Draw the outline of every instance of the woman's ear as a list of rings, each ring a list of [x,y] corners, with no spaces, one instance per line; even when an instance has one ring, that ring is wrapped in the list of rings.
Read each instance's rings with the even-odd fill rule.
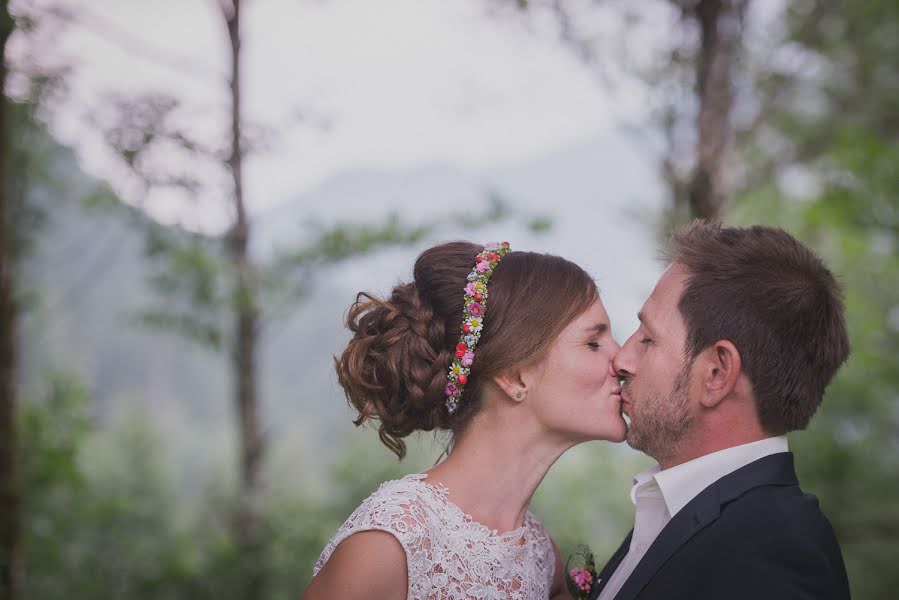
[[[516,371],[497,375],[493,378],[494,383],[511,399],[515,401],[522,401],[526,397],[528,388],[523,380],[520,372]]]

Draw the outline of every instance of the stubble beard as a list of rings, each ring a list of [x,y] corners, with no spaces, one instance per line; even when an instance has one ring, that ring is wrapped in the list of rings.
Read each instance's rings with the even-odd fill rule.
[[[686,363],[675,379],[671,392],[665,399],[658,395],[640,398],[634,404],[637,414],[631,417],[627,435],[627,442],[633,448],[651,457],[661,464],[678,455],[693,424],[693,418],[688,409],[689,403],[688,386],[692,365],[691,361]]]

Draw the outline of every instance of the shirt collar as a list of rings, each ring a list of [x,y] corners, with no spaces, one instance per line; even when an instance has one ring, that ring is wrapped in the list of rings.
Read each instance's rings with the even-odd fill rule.
[[[709,454],[665,470],[656,465],[637,474],[631,492],[632,501],[636,502],[636,488],[652,479],[658,484],[671,517],[677,514],[682,508],[707,487],[724,476],[765,456],[789,451],[787,436],[777,436],[729,448]]]
[[[636,495],[638,488],[650,482],[654,482],[654,476],[660,472],[660,466],[656,464],[642,471],[634,476],[631,492],[631,501],[636,507],[637,501]]]

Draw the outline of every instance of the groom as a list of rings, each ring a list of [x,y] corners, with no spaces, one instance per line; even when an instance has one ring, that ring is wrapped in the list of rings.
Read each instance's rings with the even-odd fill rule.
[[[603,569],[590,600],[671,599],[848,599],[851,594],[838,542],[815,497],[801,492],[785,433],[804,429],[820,404],[825,388],[849,353],[840,288],[820,258],[783,230],[759,226],[743,229],[698,222],[673,236],[666,255],[671,263],[638,315],[641,325],[620,350],[612,365],[623,382],[622,411],[630,417],[628,444],[654,458],[659,464],[637,475],[630,495],[636,507],[635,527]]]

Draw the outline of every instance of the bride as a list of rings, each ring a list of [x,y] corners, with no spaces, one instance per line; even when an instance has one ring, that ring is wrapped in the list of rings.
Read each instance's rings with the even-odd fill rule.
[[[401,459],[407,452],[403,439],[415,431],[449,430],[452,439],[446,459],[429,470],[386,482],[356,509],[325,548],[314,568],[315,576],[301,599],[522,599],[569,598],[559,554],[546,530],[528,509],[533,493],[553,463],[568,449],[587,440],[624,441],[627,427],[621,415],[620,387],[609,365],[619,346],[611,336],[609,319],[592,278],[576,264],[552,255],[511,251],[507,243],[482,246],[456,241],[427,249],[416,260],[412,282],[397,285],[386,300],[361,292],[350,310],[346,323],[354,336],[336,363],[339,381],[359,417],[354,422],[378,421],[380,440]]]

